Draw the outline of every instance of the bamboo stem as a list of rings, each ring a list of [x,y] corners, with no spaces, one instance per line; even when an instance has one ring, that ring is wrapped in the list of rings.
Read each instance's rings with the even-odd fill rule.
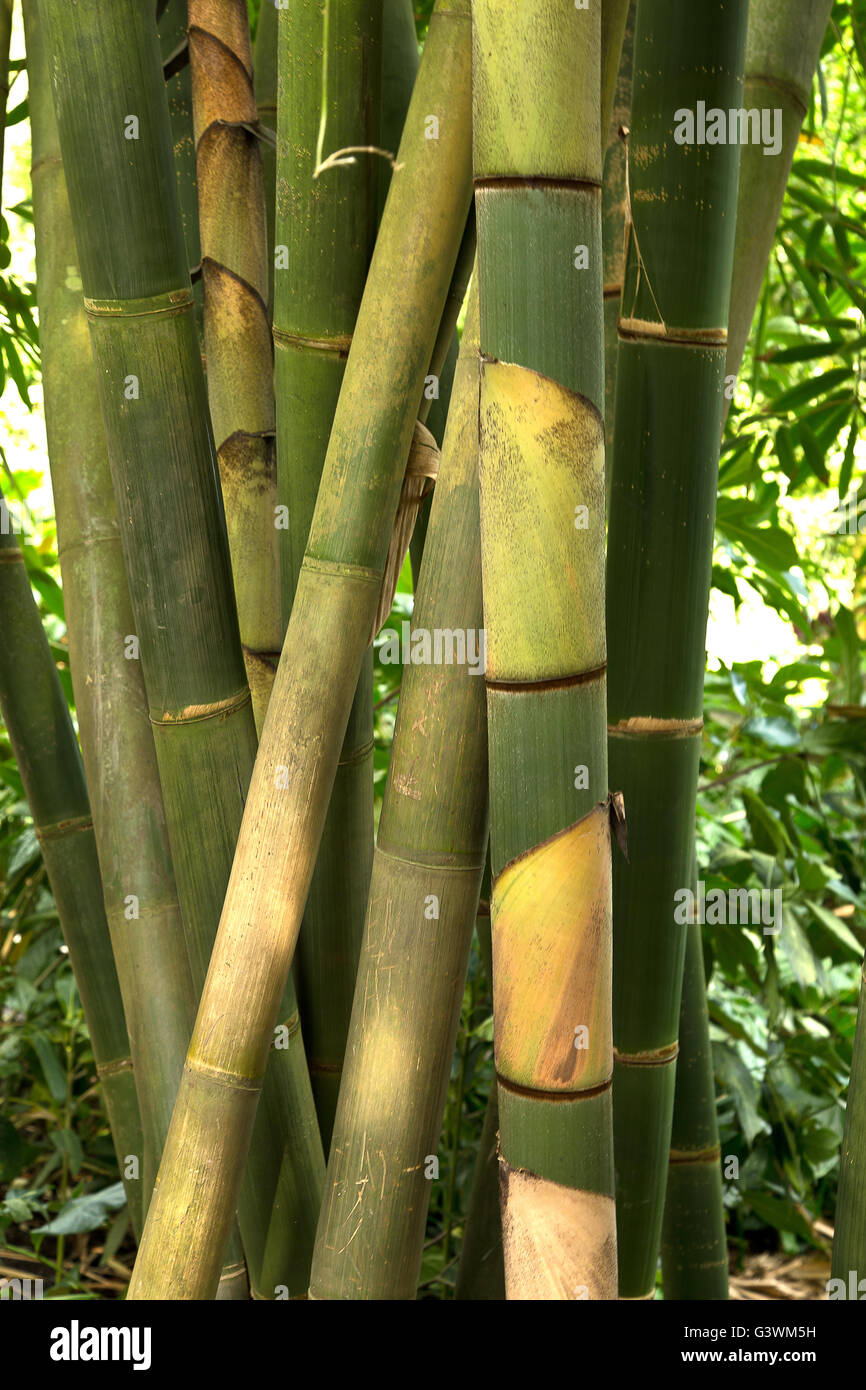
[[[494,1025],[500,1125],[500,1172],[506,1291],[509,1299],[612,1298],[617,1293],[611,1121],[610,918],[610,842],[605,739],[603,341],[601,229],[600,8],[564,12],[534,0],[504,14],[492,0],[476,0],[473,10],[474,143],[482,347],[480,484],[490,759]]]
[[[369,638],[422,387],[465,221],[470,195],[470,62],[467,0],[439,0],[431,25],[387,206],[350,351],[309,540],[254,772],[224,911],[129,1297],[207,1297],[212,1291],[238,1188],[271,1035],[292,957],[353,697]]]
[[[60,0],[45,11],[56,109],[96,365],[125,558],[193,981],[198,988],[204,980],[256,750],[255,729],[241,652],[225,527],[178,204],[162,69],[151,12],[112,0]],[[282,1154],[265,1130],[262,1165],[271,1175],[269,1191],[255,1184],[245,1211],[256,1221],[244,1234],[256,1251],[263,1246]],[[101,192],[105,177],[116,193],[109,206]],[[226,1239],[219,1251],[212,1292],[216,1289]]]
[[[143,1139],[130,1046],[105,913],[101,880],[83,766],[66,702],[33,596],[20,549],[10,526],[5,502],[0,496],[0,625],[4,634],[0,654],[0,708],[30,808],[81,999],[134,1230],[141,1231]]]
[[[674,893],[690,882],[718,459],[739,146],[682,144],[672,138],[675,112],[740,107],[747,9],[746,0],[724,0],[696,26],[687,0],[639,0],[635,37],[631,132],[629,140],[630,237],[621,315],[607,569],[609,663],[608,706],[611,785],[624,792],[630,857],[614,862],[614,1114],[621,1297],[646,1299],[654,1290],[670,1143],[685,933],[674,921]]]
[[[277,122],[277,55],[278,15],[275,0],[262,0],[254,44],[254,89],[259,123],[268,130],[276,132]],[[273,309],[275,222],[276,206],[276,148],[268,142],[262,142],[261,151],[262,172],[266,213],[269,317]]]
[[[279,19],[279,94],[276,241],[287,263],[275,272],[274,325],[277,402],[277,464],[279,501],[289,520],[280,530],[284,623],[288,622],[308,539],[337,402],[376,235],[379,162],[370,157],[316,174],[317,136],[327,140],[327,151],[377,142],[379,134],[382,6],[366,0],[341,0],[324,30],[321,0],[297,0]],[[372,649],[365,658],[341,753],[298,944],[295,969],[309,1067],[325,1151],[330,1143],[352,1003],[374,849]],[[322,85],[331,69],[331,98]],[[322,52],[322,62],[310,62],[308,54]]]
[[[741,153],[737,214],[734,271],[731,289],[726,375],[735,377],[739,370],[772,248],[787,183],[804,117],[808,109],[812,82],[833,6],[833,0],[802,0],[794,6],[787,0],[751,0],[748,25],[743,105],[748,109],[782,111],[782,148],[778,156],[767,158],[761,144],[745,144]]]
[[[139,659],[134,653],[134,623],[122,555],[95,372],[77,274],[72,223],[51,98],[43,29],[34,0],[24,0],[32,143],[32,173],[43,390],[73,686],[101,871],[106,913],[129,1033],[132,1042],[145,1145],[141,1184],[145,1211],[167,1131],[195,1011],[196,1003],[175,887],[153,741]]]
[[[664,1299],[668,1300],[724,1300],[728,1298],[728,1266],[716,1100],[709,1032],[700,924],[688,926],[679,1030],[679,1049],[661,1249]]]
[[[487,840],[486,725],[482,673],[464,664],[412,664],[405,672],[377,844],[350,1030],[311,1280],[311,1296],[319,1299],[414,1299],[420,1272],[432,1173],[443,1117]],[[466,321],[413,619],[417,633],[446,632],[480,640],[482,614],[477,483],[478,367],[477,297],[473,295]]]

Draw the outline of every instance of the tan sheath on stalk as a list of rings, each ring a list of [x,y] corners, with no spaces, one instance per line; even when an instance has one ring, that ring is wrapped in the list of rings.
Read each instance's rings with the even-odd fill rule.
[[[266,214],[260,143],[253,130],[258,121],[246,0],[189,0],[189,36],[204,295],[204,336],[209,402],[223,495],[241,639],[257,730],[260,735],[279,655],[281,634],[276,518],[275,411],[273,385],[273,354],[268,314],[268,256]]]

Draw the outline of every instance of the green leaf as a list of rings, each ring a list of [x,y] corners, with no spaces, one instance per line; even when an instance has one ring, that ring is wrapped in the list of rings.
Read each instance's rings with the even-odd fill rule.
[[[863,955],[863,948],[854,935],[841,919],[828,909],[810,899],[806,899],[806,905],[820,924],[835,940],[843,949],[846,955],[859,962]]]
[[[36,1032],[30,1035],[30,1041],[36,1054],[51,1095],[56,1102],[64,1102],[67,1094],[67,1083],[65,1074],[58,1060],[57,1055],[50,1040],[44,1033]]]
[[[33,1234],[60,1236],[98,1230],[107,1223],[109,1213],[125,1206],[126,1197],[122,1182],[118,1182],[96,1193],[91,1193],[70,1199],[51,1222],[34,1230]]]
[[[32,866],[38,861],[41,851],[34,828],[26,827],[17,840],[8,864],[7,875],[10,880],[23,870]]]
[[[744,732],[771,748],[791,748],[799,745],[800,737],[798,727],[789,719],[780,716],[771,718],[757,717],[749,720],[744,726]]]
[[[750,1189],[743,1194],[743,1199],[761,1219],[765,1223],[780,1231],[790,1231],[808,1240],[813,1240],[811,1229],[808,1223],[790,1200]]]
[[[66,1158],[70,1173],[73,1177],[77,1177],[83,1164],[84,1157],[81,1143],[77,1135],[69,1128],[55,1131],[51,1134],[51,1141],[61,1156]]]
[[[742,548],[761,565],[774,571],[783,572],[799,564],[799,559],[794,542],[789,534],[777,526],[752,527],[729,518],[717,518],[717,529],[726,539]]]
[[[841,367],[818,375],[798,384],[771,400],[764,414],[769,415],[779,415],[794,411],[801,406],[811,401],[830,394],[845,381],[853,381],[851,367]]]
[[[852,412],[843,461],[840,471],[838,485],[838,493],[840,498],[844,498],[847,494],[850,483],[854,465],[856,445],[859,437],[859,411],[856,407]]]
[[[769,1133],[772,1127],[759,1115],[757,1105],[757,1089],[754,1079],[743,1061],[730,1046],[712,1045],[714,1068],[718,1082],[730,1093],[746,1143],[751,1146],[760,1133]]]
[[[823,982],[819,963],[810,945],[806,935],[793,912],[783,908],[782,928],[775,940],[780,954],[786,959],[797,982],[804,991]]]

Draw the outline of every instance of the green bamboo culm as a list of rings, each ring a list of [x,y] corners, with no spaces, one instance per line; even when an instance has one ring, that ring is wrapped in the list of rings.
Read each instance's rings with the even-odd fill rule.
[[[685,933],[674,921],[674,894],[689,884],[701,729],[706,620],[710,581],[739,152],[738,144],[697,145],[700,110],[740,108],[747,8],[746,0],[723,0],[696,25],[687,0],[640,0],[635,33],[632,115],[629,141],[630,235],[619,332],[614,453],[607,555],[608,706],[611,785],[624,793],[630,856],[614,862],[614,1095],[620,1295],[637,1299],[653,1297],[669,1155]]]
[[[299,0],[279,14],[277,198],[273,337],[277,402],[277,480],[279,503],[285,517],[279,530],[283,599],[283,626],[287,624],[300,574],[335,411],[376,235],[378,158],[358,149],[379,144],[382,4],[362,0]],[[373,753],[372,648],[366,655],[345,737],[300,935],[295,967],[308,1061],[325,1151],[330,1143],[363,929],[373,850]]]
[[[666,1300],[724,1300],[728,1298],[728,1262],[716,1100],[706,998],[701,926],[694,922],[688,925],[679,1029],[679,1048],[667,1183],[661,1242],[663,1291]]]
[[[128,1297],[206,1298],[212,1294],[237,1192],[274,1025],[296,942],[350,710],[372,629],[417,412],[471,197],[470,41],[468,0],[439,0],[433,15],[417,82],[346,368],[306,553],[254,771],[222,921]],[[431,115],[436,117],[439,139],[429,138]]]
[[[357,984],[310,1287],[315,1299],[414,1299],[421,1267],[431,1175],[440,1136],[487,842],[487,746],[483,669],[481,576],[477,485],[478,361],[477,295],[471,295],[412,623],[418,635],[448,632],[449,647],[438,655],[431,644],[427,662],[408,666],[403,676],[391,761],[378,834]],[[400,659],[402,634],[387,635],[382,659]]]
[[[627,24],[631,11],[632,19],[636,0],[603,0],[601,7],[601,124],[602,138],[606,146],[608,130],[622,73],[621,57],[627,30]]]
[[[241,641],[257,731],[262,727],[279,655],[281,636],[272,343],[267,309],[268,269],[265,197],[259,140],[253,131],[257,115],[252,83],[252,55],[246,0],[230,0],[215,7],[210,0],[188,0],[189,44],[204,295],[204,335],[208,392],[226,520]],[[292,1298],[306,1291],[324,1164],[305,1059],[294,986],[288,982],[239,1207],[254,1297],[268,1298],[285,1289]]]
[[[203,295],[196,173],[196,156],[193,126],[191,80],[189,56],[187,0],[168,0],[157,7],[158,30],[170,121],[178,197],[200,336],[202,332]]]
[[[460,1301],[503,1301],[506,1297],[499,1197],[499,1169],[498,1146],[499,1121],[497,1084],[495,1074],[489,1089],[479,1142],[455,1285],[455,1298]],[[476,925],[476,935],[489,986],[492,992],[492,943],[489,898],[480,902]],[[482,894],[489,891],[489,874],[486,870],[487,889],[482,880]]]
[[[603,175],[602,210],[602,231],[604,270],[605,390],[605,436],[609,483],[614,444],[614,415],[619,316],[625,265],[627,213],[627,143],[630,120],[634,31],[636,0],[631,0],[621,52],[611,118],[608,126]]]
[[[731,291],[726,375],[735,377],[739,370],[776,232],[785,191],[803,121],[809,106],[811,85],[833,7],[833,0],[801,0],[795,5],[786,0],[751,0],[748,23],[743,107],[753,111],[781,112],[781,149],[775,154],[767,156],[762,142],[749,142],[742,147],[737,210],[734,269]]]
[[[273,308],[275,220],[276,210],[276,150],[270,136],[275,138],[277,122],[277,57],[278,13],[275,0],[262,0],[256,29],[253,53],[254,67],[254,88],[258,118],[261,127],[269,133],[270,138],[261,141],[261,157],[266,215],[269,293],[268,298],[269,316]]]
[[[168,116],[156,33],[149,10],[120,4],[61,0],[44,11],[57,115],[116,497],[122,498],[122,541],[193,981],[199,990],[205,978],[256,751],[256,735],[239,638],[225,526],[178,204]],[[254,1252],[262,1251],[282,1157],[271,1136],[265,1134],[261,1156],[270,1191],[254,1184],[250,1205],[257,1223],[243,1234]],[[107,176],[118,190],[109,207],[96,186]]]
[[[393,153],[398,149],[419,63],[419,52],[412,0],[383,0],[382,110],[380,132],[380,144],[385,152]],[[459,343],[455,334],[444,340],[445,354],[442,358],[442,324],[425,385],[419,420],[426,422],[438,445],[442,445]],[[410,543],[412,577],[417,582],[432,497],[431,485],[426,492],[417,513]],[[381,218],[391,180],[391,163],[383,158],[379,163],[379,214]],[[460,274],[459,302],[454,312],[455,320],[463,303],[474,258],[474,243],[464,263],[465,275]],[[449,319],[452,303],[450,293],[442,323]],[[454,275],[461,271],[462,249]]]
[[[258,118],[252,82],[252,48],[245,0],[188,0],[190,64],[204,298],[204,336],[208,397],[227,526],[241,641],[257,730],[261,729],[279,656],[281,639],[276,511],[275,413],[273,381],[273,356],[268,317],[268,258],[265,201],[260,142],[252,130]]]
[[[506,1290],[508,1299],[614,1298],[617,1292],[611,1113],[611,967],[610,822],[605,735],[603,333],[601,225],[600,8],[564,10],[540,0],[504,11],[491,0],[477,0],[473,8],[474,151],[481,321],[480,483],[490,761],[494,1031],[500,1127],[500,1173]]]
[[[143,1140],[130,1045],[105,911],[97,851],[81,757],[63,691],[33,596],[23,557],[14,533],[21,520],[0,496],[0,678],[0,711],[19,769],[78,988],[134,1230],[140,1233],[143,1213],[141,1172]]]
[[[23,0],[32,143],[32,177],[43,392],[73,686],[103,883],[105,907],[129,1033],[133,1043],[144,1137],[141,1192],[146,1207],[167,1130],[194,1017],[196,1003],[175,887],[155,754],[123,562],[95,371],[75,261],[74,237],[52,103],[43,29],[34,0]]]

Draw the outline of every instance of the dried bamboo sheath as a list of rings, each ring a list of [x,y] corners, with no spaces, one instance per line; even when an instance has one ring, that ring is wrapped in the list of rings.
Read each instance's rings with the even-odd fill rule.
[[[610,845],[605,734],[603,344],[601,228],[600,11],[570,11],[542,0],[503,13],[491,0],[474,4],[474,141],[482,345],[480,477],[490,760],[495,1055],[499,1080],[500,1158],[506,1286],[509,1299],[616,1297],[611,1118],[610,923]],[[575,100],[574,71],[585,74]]]
[[[81,758],[67,705],[34,599],[18,542],[7,526],[0,526],[0,626],[3,636],[0,665],[0,710],[18,766],[48,875],[82,1003],[121,1173],[130,1157],[139,1160],[137,1176],[129,1164],[125,1186],[134,1229],[140,1230],[142,1215],[141,1155],[143,1141],[130,1046],[106,918],[94,834]]]

